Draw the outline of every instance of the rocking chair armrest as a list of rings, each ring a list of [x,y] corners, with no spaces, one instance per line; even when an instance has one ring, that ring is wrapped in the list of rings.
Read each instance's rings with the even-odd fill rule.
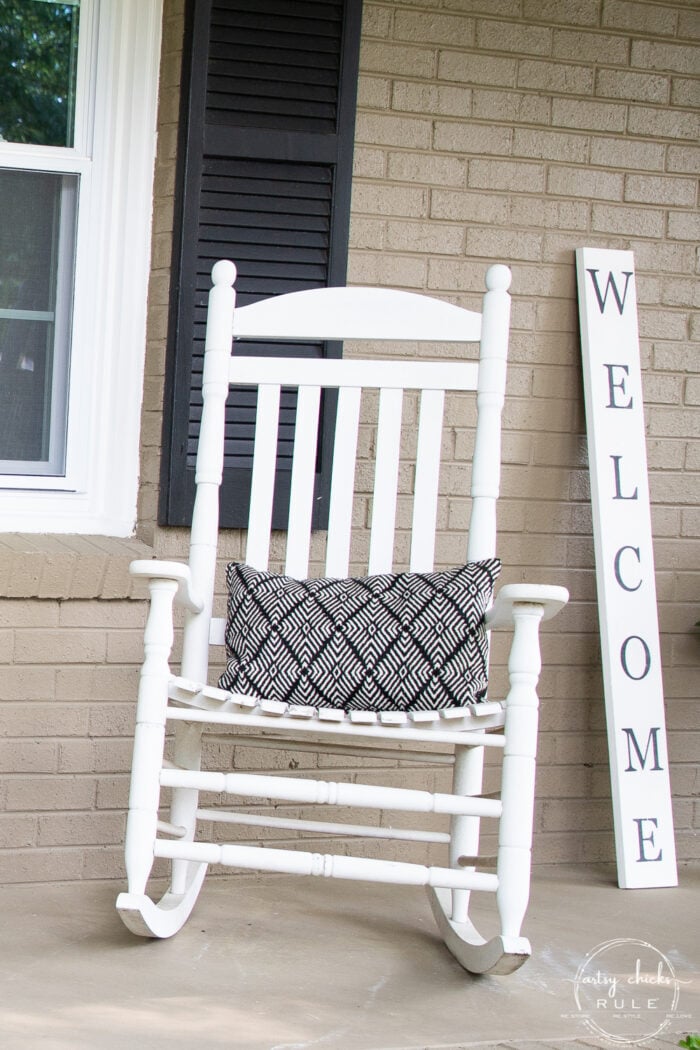
[[[495,628],[512,626],[514,622],[513,609],[514,605],[537,605],[543,608],[542,620],[552,619],[568,601],[570,595],[564,587],[549,585],[522,584],[508,584],[499,589],[494,602],[485,617],[485,625],[488,630]]]
[[[204,602],[193,592],[189,565],[175,562],[155,560],[137,560],[130,563],[129,570],[131,575],[152,579],[168,579],[178,582],[178,591],[175,600],[189,611],[195,614],[201,612],[204,607]]]

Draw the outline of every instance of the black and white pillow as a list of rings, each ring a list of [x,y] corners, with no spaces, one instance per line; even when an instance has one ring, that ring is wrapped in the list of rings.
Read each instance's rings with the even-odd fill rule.
[[[228,565],[227,669],[218,682],[223,689],[295,704],[351,710],[424,710],[460,706],[484,700],[486,692],[487,639],[483,623],[501,563],[494,558],[448,570],[426,573],[383,574],[359,578],[298,580],[238,563]]]

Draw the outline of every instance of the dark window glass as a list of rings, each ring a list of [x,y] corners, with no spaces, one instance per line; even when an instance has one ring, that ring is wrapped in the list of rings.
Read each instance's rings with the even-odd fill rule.
[[[0,474],[64,474],[68,372],[69,368],[78,176],[0,169],[0,198],[4,215],[0,227]]]
[[[79,12],[79,2],[53,3],[44,0],[0,0],[0,139],[18,143],[68,147],[73,145]]]

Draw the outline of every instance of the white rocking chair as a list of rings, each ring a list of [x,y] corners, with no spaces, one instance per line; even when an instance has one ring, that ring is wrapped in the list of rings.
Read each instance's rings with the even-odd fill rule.
[[[436,710],[350,710],[291,703],[220,688],[208,681],[209,645],[224,643],[224,621],[212,618],[226,398],[230,384],[259,386],[251,503],[245,563],[260,571],[268,568],[280,388],[299,387],[284,574],[296,581],[308,576],[320,390],[339,391],[325,570],[329,578],[348,577],[361,388],[380,390],[368,565],[368,575],[392,572],[403,390],[420,392],[410,557],[411,573],[430,573],[433,567],[445,391],[475,391],[478,412],[471,484],[471,521],[466,554],[469,562],[494,558],[496,547],[496,501],[499,489],[501,412],[504,397],[509,318],[509,270],[500,264],[488,270],[482,315],[421,295],[379,289],[331,288],[284,295],[235,310],[235,266],[225,260],[214,265],[208,312],[201,421],[189,563],[134,561],[131,572],[148,580],[151,595],[138,705],[126,846],[127,889],[116,903],[125,924],[138,935],[169,938],[181,928],[194,906],[209,863],[247,869],[428,886],[435,917],[447,947],[468,971],[504,974],[516,970],[531,953],[521,930],[529,895],[537,726],[540,621],[554,615],[569,599],[562,587],[518,584],[502,586],[484,621],[488,630],[509,626],[514,632],[509,662],[510,687],[506,698]],[[341,749],[355,743],[376,756],[398,747],[402,758],[434,760],[431,744],[445,762],[446,744],[454,758],[452,794],[312,780],[296,776],[201,770],[201,731],[206,727],[245,727],[279,745]],[[200,840],[198,821],[244,822],[319,834],[447,842],[449,859],[445,867]],[[232,336],[248,339],[353,339],[480,343],[480,361],[332,360],[231,356]],[[198,806],[199,791],[288,802],[450,814],[450,833],[261,817]],[[485,941],[469,919],[470,892],[495,893],[501,932]],[[480,870],[479,831],[481,817],[500,820],[495,872]],[[156,904],[145,892],[155,857],[170,861],[171,887]],[[496,795],[482,795],[482,768],[486,747],[502,758],[501,789]],[[173,636],[173,602],[185,607],[183,655],[179,674],[169,666]],[[161,789],[172,790],[169,820],[160,819]],[[164,758],[167,724],[176,729],[172,762]]]

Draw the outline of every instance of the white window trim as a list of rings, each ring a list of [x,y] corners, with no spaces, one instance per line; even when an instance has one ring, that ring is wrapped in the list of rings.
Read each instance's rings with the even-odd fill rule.
[[[138,487],[140,423],[144,367],[162,10],[162,0],[84,0],[78,77],[93,74],[94,92],[79,92],[84,101],[76,116],[74,149],[27,146],[0,142],[0,167],[79,173],[81,180],[73,320],[66,477],[3,476],[0,482],[0,531],[37,533],[78,533],[126,537],[134,533]]]

